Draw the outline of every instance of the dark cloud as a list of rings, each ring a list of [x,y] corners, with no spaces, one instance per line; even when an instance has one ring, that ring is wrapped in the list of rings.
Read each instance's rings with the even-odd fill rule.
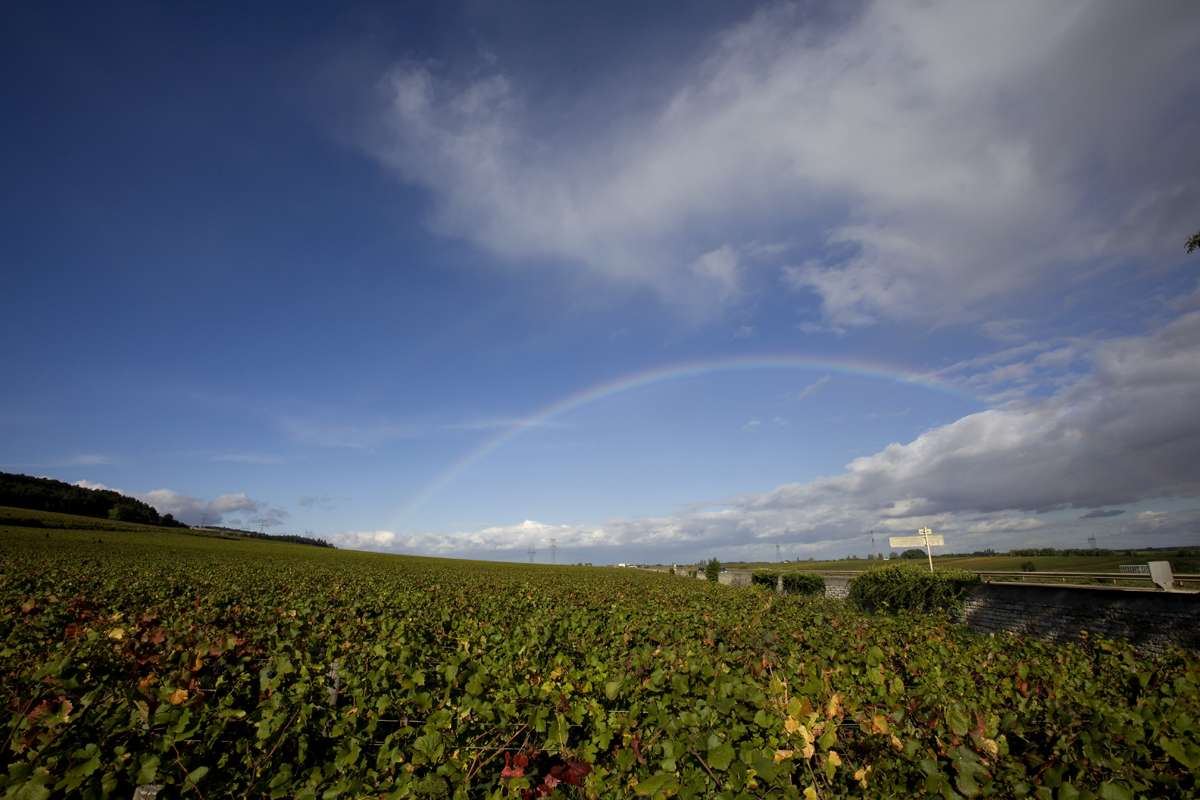
[[[1122,509],[1115,509],[1107,510],[1095,509],[1079,517],[1079,519],[1083,519],[1104,518],[1113,517],[1127,513]]]

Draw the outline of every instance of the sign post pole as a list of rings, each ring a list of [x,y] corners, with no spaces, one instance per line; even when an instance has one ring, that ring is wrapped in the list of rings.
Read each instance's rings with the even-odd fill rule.
[[[922,545],[926,547],[930,572],[933,572],[931,545],[944,546],[944,538],[940,535],[933,535],[931,529],[922,527],[919,531],[920,536],[890,537],[889,542],[891,547],[918,547]]]

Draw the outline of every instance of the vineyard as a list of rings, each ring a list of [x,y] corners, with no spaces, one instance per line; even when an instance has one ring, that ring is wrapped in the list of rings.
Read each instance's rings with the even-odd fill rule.
[[[509,797],[885,797],[1188,798],[1200,795],[1200,659],[1180,651],[1155,661],[1141,660],[1124,644],[1096,639],[1066,647],[973,635],[937,615],[865,615],[839,600],[782,596],[640,571],[416,559],[249,540],[233,541],[167,530],[127,531],[47,530],[13,526],[0,536],[0,665],[6,709],[0,778],[5,798],[129,798],[137,785],[164,785],[160,798]]]

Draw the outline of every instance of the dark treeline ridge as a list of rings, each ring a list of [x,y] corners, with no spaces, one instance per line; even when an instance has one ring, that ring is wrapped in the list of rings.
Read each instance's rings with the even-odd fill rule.
[[[0,472],[0,506],[63,513],[98,518],[171,527],[186,527],[168,514],[161,516],[155,508],[143,502],[111,490],[89,489],[52,479]]]
[[[323,539],[287,534],[267,534],[259,532],[210,525],[199,530],[212,531],[218,531],[224,534],[229,534],[235,537],[280,541],[313,546],[332,548],[336,549],[334,545]]]
[[[1029,557],[1038,556],[1056,556],[1060,557],[1079,556],[1090,556],[1111,557],[1119,554],[1116,550],[1105,548],[1072,548],[1066,549],[1044,548],[1028,548],[1026,549],[1013,549],[1008,552],[1009,556]],[[1134,551],[1126,551],[1127,554],[1133,555]]]

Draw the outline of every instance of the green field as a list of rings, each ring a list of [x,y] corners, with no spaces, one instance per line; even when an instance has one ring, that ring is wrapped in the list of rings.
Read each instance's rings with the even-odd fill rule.
[[[1197,797],[1200,766],[1200,660],[1182,651],[1143,661],[1125,644],[1092,639],[1069,646],[980,637],[935,616],[865,616],[840,601],[783,597],[643,571],[483,563],[358,553],[16,511],[0,521],[0,665],[6,702],[4,797],[129,797],[137,784],[166,784],[161,797],[762,797]]]

